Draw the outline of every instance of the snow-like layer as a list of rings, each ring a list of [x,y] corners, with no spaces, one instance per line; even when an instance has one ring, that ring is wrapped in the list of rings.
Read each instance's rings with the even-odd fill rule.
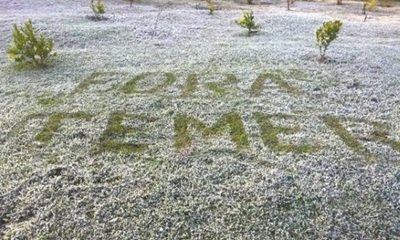
[[[31,18],[35,26],[55,40],[58,55],[51,67],[40,70],[31,69],[17,70],[7,58],[3,50],[0,54],[0,234],[10,238],[121,239],[171,239],[180,238],[203,239],[292,239],[395,239],[400,236],[400,153],[382,143],[367,140],[371,126],[357,120],[342,122],[352,134],[365,137],[360,141],[377,159],[371,164],[365,156],[353,151],[323,123],[322,116],[345,117],[388,124],[389,138],[400,141],[399,106],[400,74],[400,20],[394,16],[389,22],[381,10],[365,22],[356,12],[356,8],[340,13],[338,7],[320,3],[295,3],[296,11],[287,12],[277,7],[252,7],[263,31],[249,38],[234,22],[242,12],[237,9],[225,9],[212,16],[189,5],[162,7],[136,5],[132,8],[121,2],[108,5],[108,21],[93,22],[87,19],[88,9],[81,1],[12,1],[0,0],[0,49],[6,49],[11,39],[11,25]],[[237,152],[228,135],[206,139],[193,131],[192,147],[183,152],[177,152],[174,146],[174,118],[180,114],[187,114],[210,124],[229,111],[239,113],[249,134],[250,146],[244,153]],[[140,140],[151,143],[149,149],[142,154],[128,155],[108,153],[93,156],[92,151],[106,127],[110,114],[117,111],[151,116],[159,120],[146,125],[126,119],[125,126],[148,128]],[[279,136],[282,141],[295,144],[307,142],[321,146],[321,150],[308,155],[277,153],[262,143],[258,126],[253,115],[256,111],[268,114],[293,114],[295,119],[273,119],[273,124],[285,126],[300,126],[301,132]],[[46,122],[47,118],[33,119],[19,127],[18,123],[31,114],[84,111],[93,115],[92,121],[67,120],[47,145],[33,139]],[[318,63],[314,31],[324,20],[342,18],[344,26],[339,38],[328,50],[328,61],[323,64]],[[123,94],[121,88],[133,75],[152,71],[154,76],[139,83],[139,87],[148,89],[155,85],[162,72],[173,72],[178,81],[164,91],[153,94]],[[299,90],[299,94],[289,93],[268,80],[261,96],[252,97],[249,90],[259,74],[278,71],[287,83]],[[223,81],[225,74],[234,74],[240,81],[229,87],[227,95],[222,97],[214,96],[205,83]],[[74,88],[94,72],[114,72],[98,79],[106,83],[91,86],[82,93],[73,93]],[[190,73],[198,73],[200,85],[191,97],[182,97],[180,93]],[[38,98],[60,97],[63,103],[50,107],[38,105]],[[324,12],[310,11],[320,7]]]

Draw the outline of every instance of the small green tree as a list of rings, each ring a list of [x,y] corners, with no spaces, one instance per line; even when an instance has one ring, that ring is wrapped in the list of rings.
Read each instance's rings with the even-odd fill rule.
[[[24,25],[19,28],[16,24],[14,24],[13,35],[13,40],[9,47],[7,51],[8,57],[18,63],[30,63],[39,66],[44,66],[49,56],[55,55],[55,53],[51,54],[54,44],[53,40],[47,38],[43,35],[39,35],[35,30],[30,19]]]
[[[322,61],[325,59],[325,55],[328,48],[331,42],[335,40],[337,38],[343,24],[340,20],[333,20],[335,21],[330,21],[324,22],[322,26],[321,27],[317,29],[316,34],[317,44],[319,48],[320,52],[320,61]]]
[[[253,12],[251,11],[247,12],[244,12],[243,17],[235,21],[237,25],[247,29],[249,35],[254,32],[257,32],[261,27],[255,22]]]
[[[379,0],[363,0],[363,5],[362,14],[365,15],[364,21],[366,21],[368,17],[367,10],[370,11],[371,11],[376,8],[377,4],[378,4]]]
[[[217,9],[215,3],[214,4],[213,0],[206,0],[207,4],[207,7],[209,11],[210,16],[211,15],[213,15],[214,11]]]
[[[105,13],[106,9],[104,2],[101,0],[91,0],[90,5],[91,8],[94,14],[96,19],[101,19],[101,15]]]

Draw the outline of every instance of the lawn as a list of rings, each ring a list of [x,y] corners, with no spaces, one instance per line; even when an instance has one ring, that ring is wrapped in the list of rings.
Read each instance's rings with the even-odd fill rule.
[[[340,7],[333,2],[294,2],[289,12],[284,2],[255,1],[254,5],[221,1],[213,15],[209,15],[204,1],[143,1],[130,6],[129,1],[107,1],[103,20],[94,19],[88,1],[18,0],[0,0],[0,141],[0,238],[9,239],[400,239],[400,6],[380,7],[369,13],[366,22],[361,14],[362,2],[345,2]],[[28,18],[41,33],[54,39],[56,55],[43,68],[15,64],[7,58],[7,48],[12,40],[12,24],[23,24]],[[325,21],[339,19],[344,23],[339,36],[330,46],[323,62],[319,61],[314,31]],[[249,8],[262,29],[250,35],[234,22]]]

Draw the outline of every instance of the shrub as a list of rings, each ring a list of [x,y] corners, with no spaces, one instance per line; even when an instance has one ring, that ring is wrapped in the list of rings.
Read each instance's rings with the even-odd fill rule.
[[[364,21],[366,21],[368,16],[367,15],[367,10],[370,11],[372,11],[377,5],[379,1],[377,0],[362,0],[364,1],[363,5],[362,14],[366,15],[365,16]]]
[[[105,12],[105,5],[103,1],[101,0],[91,0],[91,8],[93,12],[94,13],[96,18],[100,19],[102,14],[106,13]]]
[[[372,10],[376,7],[379,1],[380,0],[370,0],[365,2],[366,4],[366,9],[371,11]]]
[[[333,20],[335,21],[330,21],[324,22],[322,26],[321,27],[317,29],[316,34],[317,44],[319,48],[320,52],[320,61],[323,61],[325,58],[325,54],[331,42],[335,40],[338,36],[338,34],[342,26],[342,22],[339,20]]]
[[[253,0],[247,0],[247,4],[251,5],[252,3],[253,5]]]
[[[211,14],[212,16],[215,10],[216,10],[216,6],[214,2],[212,1],[214,0],[206,0],[207,4],[207,7],[209,11],[210,16]]]
[[[256,31],[260,29],[260,26],[255,22],[253,12],[251,11],[247,12],[244,12],[242,18],[235,21],[236,23],[237,24],[242,27],[247,29],[248,30],[248,34],[250,34],[253,32],[258,32]]]
[[[51,56],[56,54],[51,54],[54,44],[53,40],[47,38],[43,35],[39,35],[35,30],[32,25],[31,19],[24,23],[24,26],[19,27],[14,23],[13,36],[13,40],[9,47],[7,51],[8,57],[16,62],[21,63],[30,63],[39,66],[43,66],[46,64],[46,60]]]

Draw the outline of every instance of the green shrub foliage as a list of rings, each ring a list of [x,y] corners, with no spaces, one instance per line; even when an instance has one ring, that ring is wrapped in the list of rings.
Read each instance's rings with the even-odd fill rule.
[[[335,40],[337,38],[343,24],[340,20],[333,20],[335,21],[330,21],[324,22],[322,26],[321,27],[317,29],[316,34],[317,44],[319,48],[320,52],[320,59],[321,61],[325,59],[325,54],[331,42]]]
[[[19,63],[30,63],[34,64],[38,66],[44,66],[48,57],[52,56],[51,52],[52,52],[54,44],[53,40],[47,38],[43,35],[37,33],[33,27],[30,19],[24,25],[19,28],[16,24],[14,24],[13,35],[13,40],[9,47],[7,52],[9,58]]]
[[[106,9],[105,10],[105,5],[103,1],[101,0],[91,0],[91,8],[93,12],[97,18],[100,18],[100,15],[104,14]]]
[[[235,21],[236,23],[237,24],[242,27],[247,29],[249,34],[253,32],[255,32],[260,29],[260,26],[255,22],[253,12],[251,11],[247,12],[244,12],[243,17]]]
[[[217,8],[214,2],[212,1],[214,0],[206,0],[208,11],[209,9],[209,14],[212,15],[213,15],[213,14]]]

